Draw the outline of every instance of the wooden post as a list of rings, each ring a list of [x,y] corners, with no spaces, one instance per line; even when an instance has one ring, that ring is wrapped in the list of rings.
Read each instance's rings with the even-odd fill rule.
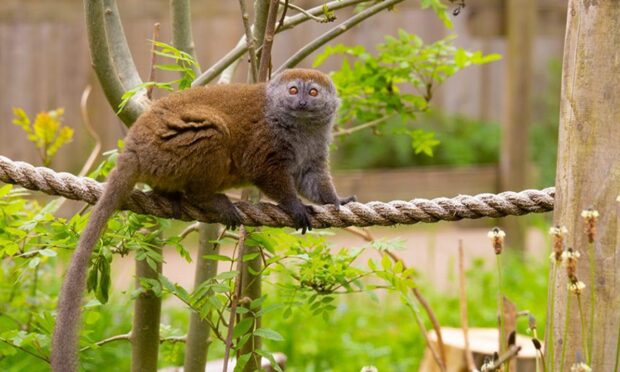
[[[536,0],[507,0],[506,14],[507,24],[506,88],[500,162],[500,187],[501,191],[512,190],[522,190],[528,186],[528,129],[531,119],[532,107],[531,103],[532,91],[532,58],[533,40],[536,15]],[[525,222],[522,217],[512,217],[502,220],[503,227],[507,235],[507,244],[512,248],[521,250],[525,249]]]
[[[616,199],[620,193],[620,70],[620,2],[605,0],[595,1],[569,0],[563,65],[558,162],[556,185],[556,204],[553,221],[568,228],[566,246],[579,251],[577,276],[586,286],[581,295],[586,326],[583,334],[592,356],[590,366],[593,371],[618,371],[618,347],[620,327],[620,248],[619,203]],[[555,298],[550,298],[548,303],[554,302],[553,325],[553,355],[546,355],[554,360],[554,370],[568,371],[578,352],[585,358],[584,343],[576,295],[568,293],[566,273],[560,269],[555,290]],[[592,207],[599,212],[596,235],[593,246],[588,244],[581,211]],[[571,295],[569,317],[566,322],[567,297]],[[561,365],[562,343],[566,343],[565,360]],[[594,291],[595,305],[591,306],[591,291]],[[592,337],[589,324],[594,316]],[[568,325],[565,339],[565,325]]]

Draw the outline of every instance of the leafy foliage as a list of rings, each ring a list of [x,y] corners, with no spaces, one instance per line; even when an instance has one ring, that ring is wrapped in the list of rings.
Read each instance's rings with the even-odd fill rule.
[[[341,68],[332,75],[342,101],[337,129],[344,133],[352,132],[365,127],[365,123],[376,123],[373,127],[375,133],[379,133],[387,122],[398,124],[392,133],[410,137],[410,143],[416,154],[422,153],[432,156],[434,147],[440,144],[433,134],[417,129],[411,129],[409,125],[418,113],[426,111],[432,98],[434,87],[464,68],[474,65],[484,64],[501,58],[496,54],[484,55],[480,52],[470,52],[452,45],[455,37],[451,36],[431,44],[426,44],[417,36],[400,29],[397,37],[385,36],[385,42],[376,46],[377,54],[372,54],[360,45],[351,47],[343,45],[328,46],[315,60],[314,66],[318,66],[333,55],[345,55]],[[349,58],[355,61],[350,63]]]
[[[14,118],[12,123],[20,127],[27,135],[28,140],[35,144],[36,148],[40,150],[40,155],[44,165],[49,166],[53,157],[60,148],[71,141],[74,133],[73,129],[63,124],[63,119],[64,109],[60,108],[51,111],[38,113],[33,123],[22,108],[13,108]]]
[[[424,133],[434,133],[434,138],[442,144],[433,149],[433,157],[423,156],[416,156],[411,150],[411,136],[387,135],[399,131],[400,125],[397,121],[391,120],[386,122],[379,140],[376,135],[368,131],[361,131],[353,135],[344,137],[338,141],[334,153],[334,165],[346,169],[389,168],[438,165],[462,166],[477,164],[493,164],[499,162],[500,130],[500,123],[476,121],[462,116],[451,116],[432,109],[418,116],[414,123]]]
[[[193,81],[196,77],[195,68],[200,68],[199,64],[191,55],[176,48],[168,44],[158,41],[152,41],[156,49],[154,52],[158,56],[173,60],[175,63],[159,64],[155,64],[155,68],[162,71],[169,71],[178,72],[181,76],[180,78],[172,81],[164,82],[146,82],[126,91],[121,97],[121,101],[118,106],[117,114],[123,110],[129,102],[131,98],[144,89],[155,88],[171,91],[175,90],[184,90],[190,88]]]

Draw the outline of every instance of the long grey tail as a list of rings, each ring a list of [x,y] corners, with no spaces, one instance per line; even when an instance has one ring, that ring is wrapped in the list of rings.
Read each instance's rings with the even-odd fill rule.
[[[94,207],[87,226],[81,234],[77,248],[72,258],[64,280],[58,301],[56,323],[53,334],[51,356],[51,367],[54,372],[67,372],[78,371],[78,335],[82,300],[86,285],[86,274],[92,252],[110,217],[130,195],[136,182],[137,166],[137,160],[132,153],[124,152],[119,157],[117,166],[110,174],[103,194]]]

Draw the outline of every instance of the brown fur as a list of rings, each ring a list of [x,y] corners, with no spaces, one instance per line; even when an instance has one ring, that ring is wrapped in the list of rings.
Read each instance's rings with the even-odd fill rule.
[[[291,215],[297,227],[304,231],[310,228],[309,215],[311,209],[300,202],[298,192],[316,203],[340,205],[352,201],[354,197],[341,199],[336,194],[327,165],[327,150],[331,135],[331,127],[338,101],[329,76],[313,70],[294,69],[285,71],[269,87],[264,84],[244,85],[240,84],[199,87],[176,93],[155,102],[149,110],[139,117],[126,136],[124,149],[119,157],[117,167],[111,174],[103,196],[95,206],[90,220],[82,235],[64,281],[59,300],[57,321],[53,337],[51,363],[55,372],[70,372],[78,369],[77,345],[78,325],[87,269],[92,251],[108,219],[130,193],[137,182],[147,183],[157,192],[169,194],[182,193],[194,200],[206,211],[223,219],[226,225],[233,227],[240,223],[238,213],[228,198],[218,192],[252,182]],[[299,113],[292,112],[288,105],[294,97],[286,96],[288,89],[285,85],[293,81],[300,86],[320,86],[323,96],[312,103],[315,107],[307,110],[305,101]],[[274,95],[267,98],[267,92]]]

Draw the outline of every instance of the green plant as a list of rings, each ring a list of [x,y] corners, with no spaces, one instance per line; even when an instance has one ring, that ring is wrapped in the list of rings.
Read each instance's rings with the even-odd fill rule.
[[[501,58],[496,54],[484,55],[480,52],[471,52],[452,46],[453,36],[427,45],[417,36],[400,29],[397,37],[386,36],[384,42],[376,46],[377,54],[368,53],[364,47],[359,45],[353,47],[342,45],[329,46],[315,59],[314,66],[319,66],[328,58],[334,55],[345,55],[341,68],[332,75],[342,101],[336,134],[350,134],[362,129],[371,128],[377,133],[389,122],[394,126],[391,133],[409,136],[411,146],[416,154],[423,153],[432,157],[434,147],[439,144],[433,133],[417,129],[412,129],[409,125],[418,113],[426,111],[433,94],[433,89],[455,73],[469,66],[488,63]],[[355,61],[350,63],[349,58]]]
[[[154,53],[159,56],[173,60],[175,63],[161,64],[157,64],[153,67],[162,71],[172,71],[177,72],[181,75],[179,79],[166,82],[159,82],[153,81],[140,84],[126,91],[122,96],[117,109],[117,114],[121,112],[135,95],[144,89],[157,88],[169,91],[178,90],[184,90],[190,88],[192,83],[196,79],[196,74],[194,68],[200,68],[199,64],[191,54],[182,51],[170,45],[159,41],[151,40],[155,48]]]
[[[434,148],[432,157],[416,155],[411,149],[410,138],[391,134],[399,130],[400,124],[389,120],[379,134],[375,134],[368,131],[362,131],[353,135],[339,138],[335,145],[335,166],[346,169],[391,168],[414,166],[461,166],[479,164],[493,164],[499,161],[500,124],[492,122],[481,122],[461,116],[448,115],[436,110],[430,110],[418,115],[415,124],[418,128],[427,132],[433,132],[440,144]]]
[[[22,108],[13,108],[14,118],[12,123],[22,128],[30,142],[34,143],[39,152],[43,165],[49,166],[56,152],[64,145],[72,141],[74,130],[63,124],[63,120],[64,108],[59,108],[51,111],[37,113],[33,123]]]

